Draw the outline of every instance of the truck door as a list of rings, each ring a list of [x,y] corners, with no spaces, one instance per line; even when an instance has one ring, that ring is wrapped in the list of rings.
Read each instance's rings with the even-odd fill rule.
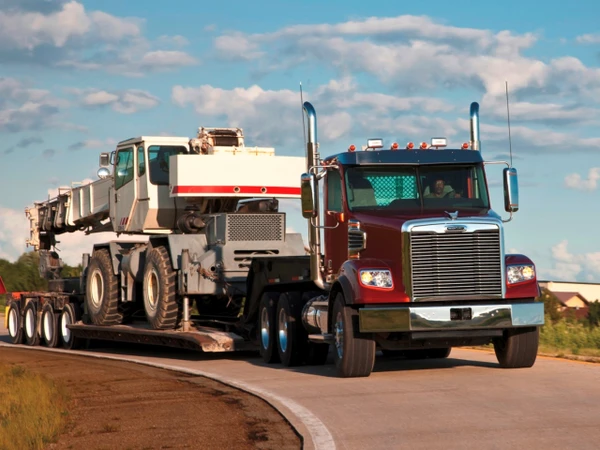
[[[348,259],[348,227],[346,221],[340,221],[340,213],[343,213],[342,188],[342,182],[339,170],[328,170],[326,177],[324,198],[325,202],[324,209],[325,222],[324,239],[324,257],[326,273],[336,275],[343,262]]]
[[[114,188],[115,210],[114,218],[116,231],[126,231],[133,215],[133,210],[137,192],[137,186],[135,172],[135,146],[131,146],[117,150],[114,177]]]

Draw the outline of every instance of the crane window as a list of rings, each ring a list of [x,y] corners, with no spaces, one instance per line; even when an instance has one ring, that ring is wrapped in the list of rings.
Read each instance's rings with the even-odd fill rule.
[[[159,185],[169,185],[169,156],[188,153],[186,147],[181,146],[157,145],[148,147],[148,162],[150,173],[150,180],[152,184]]]

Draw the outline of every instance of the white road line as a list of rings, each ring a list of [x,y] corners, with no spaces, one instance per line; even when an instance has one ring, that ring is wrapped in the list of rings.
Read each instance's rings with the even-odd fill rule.
[[[216,381],[221,382],[256,395],[266,401],[280,412],[285,415],[272,401],[278,402],[287,408],[301,421],[308,431],[315,450],[335,450],[336,446],[333,437],[327,428],[313,413],[303,406],[288,398],[272,393],[267,390],[248,383],[201,370],[189,369],[177,366],[145,361],[129,357],[111,356],[72,350],[68,350],[40,347],[33,347],[22,345],[17,346],[0,342],[0,347],[13,348],[32,350],[53,352],[74,355],[78,355],[102,359],[130,362],[143,365],[205,377]]]

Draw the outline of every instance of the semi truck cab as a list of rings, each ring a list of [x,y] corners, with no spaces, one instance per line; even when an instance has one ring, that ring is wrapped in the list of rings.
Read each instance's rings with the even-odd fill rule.
[[[304,106],[313,128],[309,133],[308,155],[313,164],[302,178],[303,216],[309,220],[313,279],[328,293],[327,310],[317,300],[312,310],[321,305],[320,316],[327,316],[327,330],[324,334],[334,345],[334,355],[341,376],[366,376],[372,371],[376,349],[382,349],[384,354],[423,358],[448,356],[451,347],[493,343],[501,367],[530,367],[536,360],[540,327],[544,324],[544,304],[534,300],[539,294],[534,263],[525,255],[507,254],[504,242],[504,225],[518,209],[518,182],[516,169],[509,166],[503,170],[505,210],[511,216],[504,220],[491,207],[484,160],[480,150],[477,103],[471,104],[471,141],[449,150],[445,138],[433,138],[430,143],[408,144],[402,150],[396,142],[384,150],[382,139],[372,139],[359,151],[353,144],[344,152],[321,159],[316,151],[316,115],[310,104]]]

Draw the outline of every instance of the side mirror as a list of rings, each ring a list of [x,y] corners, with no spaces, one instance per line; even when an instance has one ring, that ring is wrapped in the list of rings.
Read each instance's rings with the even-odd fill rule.
[[[101,167],[98,171],[97,174],[100,179],[104,179],[110,176],[110,171],[109,169],[105,167]]]
[[[504,197],[505,211],[512,213],[518,211],[519,207],[518,177],[516,168],[504,168],[503,171]]]
[[[102,167],[106,167],[110,165],[110,157],[109,153],[102,153],[100,154],[100,158],[99,165]]]
[[[306,173],[301,175],[301,200],[302,214],[304,218],[308,219],[312,218],[316,216],[316,212],[314,206],[314,190],[313,188],[315,180],[315,175]]]

